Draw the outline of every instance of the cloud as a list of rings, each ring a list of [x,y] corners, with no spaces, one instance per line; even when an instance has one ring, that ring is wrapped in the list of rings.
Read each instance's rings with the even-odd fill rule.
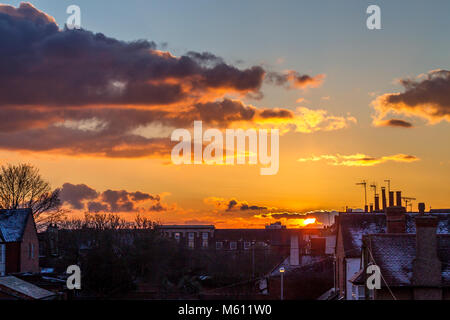
[[[312,210],[314,211],[303,212],[305,213],[291,212],[272,212],[254,216],[254,217],[278,220],[287,220],[285,221],[293,220],[297,220],[304,221],[310,219],[315,219],[317,224],[332,225],[334,222],[335,215],[339,215],[337,211],[318,210]]]
[[[194,120],[202,120],[208,125],[223,128],[235,125],[252,128],[279,128],[282,133],[327,131],[345,128],[357,121],[352,117],[331,116],[326,110],[275,108],[260,108],[246,104],[236,99],[250,94],[259,95],[264,81],[277,85],[302,88],[315,87],[321,83],[323,76],[302,75],[292,70],[281,74],[273,72],[268,76],[266,70],[259,66],[254,66],[244,69],[225,63],[223,59],[209,52],[190,52],[178,57],[158,49],[154,42],[142,40],[127,42],[84,30],[61,30],[53,18],[29,4],[22,3],[18,8],[7,5],[0,5],[0,95],[0,149],[25,151],[58,153],[76,156],[86,155],[113,158],[164,157],[169,155],[174,144],[168,139],[173,128],[191,127]],[[154,134],[157,126],[164,134]]]
[[[91,188],[84,184],[74,185],[70,183],[65,183],[60,190],[60,199],[62,203],[66,203],[71,204],[72,208],[80,210],[84,208],[84,200],[90,200],[94,199],[98,197],[97,191]]]
[[[413,126],[413,124],[407,121],[399,119],[390,119],[385,121],[381,121],[376,125],[381,126],[386,126],[397,127],[408,128],[412,128]]]
[[[153,195],[139,191],[133,192],[129,192],[125,190],[108,190],[100,192],[84,184],[75,185],[70,183],[65,183],[60,190],[60,198],[63,205],[69,205],[72,209],[81,210],[86,210],[90,212],[126,213],[131,212],[150,212],[148,211],[158,212],[165,211],[166,207],[161,202],[161,197],[158,195]]]
[[[351,167],[362,166],[373,166],[384,163],[389,161],[398,162],[413,162],[421,160],[415,156],[402,154],[398,154],[390,156],[376,157],[372,157],[364,154],[342,155],[338,154],[336,155],[328,155],[314,156],[307,158],[301,158],[297,160],[300,162],[313,162],[325,160],[328,164],[338,166],[347,166]]]
[[[118,105],[166,105],[224,90],[241,93],[258,92],[264,80],[265,72],[262,67],[256,66],[241,70],[208,53],[192,53],[179,57],[156,50],[156,43],[143,40],[132,42],[126,42],[84,30],[60,30],[54,20],[29,4],[23,4],[18,8],[7,6],[0,7],[0,37],[2,41],[2,48],[0,52],[0,105],[88,106],[97,104]],[[48,92],[52,94],[42,94]]]
[[[424,75],[421,75],[415,79],[402,79],[398,82],[404,87],[404,91],[400,93],[389,93],[379,96],[372,102],[372,106],[375,108],[376,112],[374,119],[374,125],[379,126],[387,125],[384,119],[388,114],[399,114],[409,116],[419,117],[427,120],[431,125],[443,121],[450,122],[450,71],[446,70],[433,70]]]
[[[225,99],[214,102],[198,103],[182,109],[128,109],[106,108],[85,109],[73,108],[43,108],[32,109],[20,107],[0,107],[0,118],[6,119],[0,123],[0,148],[10,150],[20,150],[54,152],[77,156],[86,155],[114,158],[135,158],[149,156],[168,156],[174,144],[168,139],[173,128],[190,128],[195,120],[203,120],[206,125],[222,128],[234,127],[263,128],[278,128],[282,134],[289,132],[298,132],[307,133],[337,130],[348,127],[357,120],[351,116],[343,117],[330,115],[326,110],[316,110],[300,107],[295,110],[260,108],[245,104],[238,100]],[[165,128],[162,135],[154,136],[148,134],[156,125]]]
[[[255,205],[250,205],[245,201],[239,201],[235,199],[226,200],[226,199],[215,197],[210,197],[203,200],[206,204],[213,205],[218,209],[227,212],[251,211],[261,210],[265,210],[269,209],[268,207]]]
[[[314,76],[307,75],[305,74],[301,74],[296,71],[292,70],[287,71],[283,73],[274,72],[267,73],[267,78],[269,82],[280,86],[285,85],[289,88],[301,89],[314,88],[320,87],[323,83],[323,82],[327,75],[321,74]]]

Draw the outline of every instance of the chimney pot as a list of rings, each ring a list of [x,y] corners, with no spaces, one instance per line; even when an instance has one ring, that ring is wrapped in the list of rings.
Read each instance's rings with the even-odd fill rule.
[[[424,215],[425,213],[425,203],[419,203],[418,206],[419,211],[420,215]]]
[[[385,187],[383,187],[381,188],[382,196],[382,209],[384,213],[385,211],[387,206],[386,195],[386,191]]]
[[[401,191],[397,191],[396,194],[396,203],[398,204],[395,204],[399,207],[403,206],[402,205],[402,193]]]
[[[393,207],[394,205],[394,193],[395,192],[391,191],[389,193],[389,207]]]

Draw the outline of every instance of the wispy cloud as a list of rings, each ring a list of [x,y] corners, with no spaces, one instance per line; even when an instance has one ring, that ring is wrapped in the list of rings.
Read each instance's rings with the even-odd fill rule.
[[[297,160],[300,162],[309,162],[326,161],[328,165],[343,166],[355,167],[366,166],[373,166],[391,161],[396,162],[413,162],[421,160],[415,156],[402,154],[391,155],[391,156],[374,157],[363,154],[343,155],[337,154],[335,155],[326,155],[314,156],[307,158],[301,158]]]

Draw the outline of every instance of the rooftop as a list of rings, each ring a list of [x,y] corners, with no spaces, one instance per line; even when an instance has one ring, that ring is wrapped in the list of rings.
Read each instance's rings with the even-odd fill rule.
[[[0,210],[0,242],[19,242],[21,241],[28,218],[32,213],[31,209],[19,209],[15,210]]]

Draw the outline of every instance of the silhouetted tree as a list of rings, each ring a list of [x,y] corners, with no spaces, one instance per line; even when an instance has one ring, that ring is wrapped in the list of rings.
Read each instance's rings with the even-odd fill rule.
[[[0,168],[0,208],[5,209],[10,209],[31,208],[37,223],[41,223],[58,220],[64,212],[60,208],[59,189],[52,190],[49,183],[42,178],[38,169],[28,164],[23,164],[15,165],[9,164]]]

